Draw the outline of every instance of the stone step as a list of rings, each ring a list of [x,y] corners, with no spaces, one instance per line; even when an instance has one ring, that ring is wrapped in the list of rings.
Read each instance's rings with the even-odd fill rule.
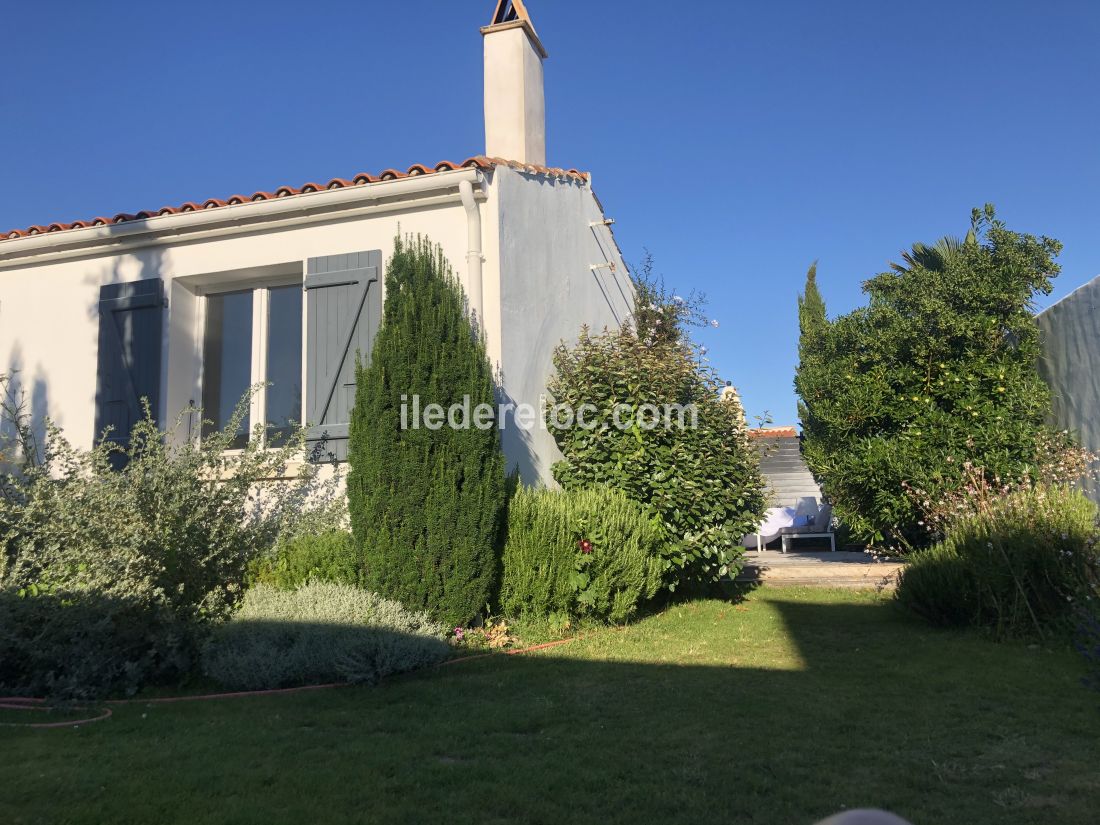
[[[767,550],[762,553],[750,551],[744,556],[745,566],[735,580],[746,583],[763,583],[780,586],[813,586],[893,590],[903,563],[895,560],[878,560],[869,554],[858,552],[793,552],[789,553]]]

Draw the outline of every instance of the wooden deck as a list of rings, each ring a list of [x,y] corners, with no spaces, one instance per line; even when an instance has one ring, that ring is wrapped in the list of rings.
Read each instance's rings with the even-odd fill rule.
[[[748,550],[745,555],[745,566],[735,581],[751,583],[757,582],[783,586],[813,586],[862,588],[892,590],[896,584],[898,573],[904,564],[896,560],[881,560],[867,553],[847,551],[794,551],[785,553],[775,550]]]

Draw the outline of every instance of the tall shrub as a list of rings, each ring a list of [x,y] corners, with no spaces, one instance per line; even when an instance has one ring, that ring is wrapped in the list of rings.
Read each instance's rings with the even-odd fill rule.
[[[903,264],[864,283],[868,305],[829,322],[814,296],[813,271],[800,305],[801,360],[795,383],[803,407],[804,455],[839,517],[862,539],[903,549],[926,544],[932,539],[923,522],[921,500],[937,500],[964,486],[964,463],[981,468],[991,481],[1011,483],[1040,475],[1070,445],[1044,425],[1050,394],[1035,369],[1039,343],[1031,308],[1034,295],[1049,293],[1059,268],[1054,259],[1062,247],[1057,241],[1009,231],[989,207],[973,213],[971,234],[964,240],[913,249]]]
[[[494,384],[483,341],[466,316],[462,293],[440,249],[424,239],[398,240],[387,268],[383,322],[368,363],[357,367],[357,394],[350,427],[348,497],[353,533],[365,563],[366,586],[415,610],[423,610],[452,625],[463,625],[476,616],[491,598],[498,573],[498,539],[504,502],[504,460],[495,426],[425,426],[412,414],[415,404],[423,411],[431,404],[464,405],[470,410],[494,402]]]
[[[622,623],[659,590],[663,565],[664,532],[643,507],[627,498],[622,492],[603,487],[561,492],[544,490],[520,489],[509,504],[507,541],[504,549],[501,605],[506,615],[556,616],[560,618],[591,617]]]
[[[757,451],[750,445],[738,405],[720,402],[718,377],[705,366],[684,327],[699,311],[692,303],[664,293],[660,286],[645,280],[638,285],[634,324],[595,335],[584,328],[575,346],[560,345],[553,357],[555,373],[547,384],[554,406],[578,412],[587,404],[584,427],[564,416],[548,415],[548,426],[565,458],[553,466],[554,478],[568,490],[602,484],[619,489],[657,515],[664,527],[669,545],[666,580],[672,590],[684,582],[711,582],[729,574],[738,564],[741,537],[755,529],[766,504]],[[652,427],[654,406],[661,418]],[[680,405],[666,417],[666,405]]]

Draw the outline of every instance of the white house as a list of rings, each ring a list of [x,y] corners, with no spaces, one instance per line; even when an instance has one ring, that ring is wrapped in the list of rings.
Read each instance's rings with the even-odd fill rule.
[[[394,170],[87,220],[34,226],[0,234],[0,358],[0,372],[17,371],[37,419],[50,415],[76,445],[89,446],[108,424],[124,434],[140,413],[139,398],[148,397],[159,420],[169,422],[188,405],[201,405],[220,424],[250,383],[272,382],[254,401],[250,419],[276,429],[293,420],[308,422],[312,438],[325,432],[338,456],[345,457],[348,416],[353,402],[355,350],[368,351],[380,321],[385,263],[397,232],[425,234],[443,247],[483,328],[508,401],[539,404],[558,341],[574,339],[583,323],[597,329],[619,325],[630,313],[633,288],[587,172],[546,166],[543,62],[547,56],[521,0],[500,0],[483,36],[486,149],[482,156]],[[547,432],[504,427],[505,452],[527,481],[547,480],[558,451]]]

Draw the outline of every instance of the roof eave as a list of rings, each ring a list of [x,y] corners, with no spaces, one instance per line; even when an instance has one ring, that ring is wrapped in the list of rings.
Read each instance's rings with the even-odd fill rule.
[[[371,183],[344,188],[302,193],[279,198],[162,215],[115,224],[99,225],[38,234],[6,240],[0,243],[0,270],[48,262],[213,236],[223,236],[289,225],[298,226],[367,214],[395,211],[417,205],[460,203],[458,184],[462,181],[479,182],[485,178],[479,168],[464,168]]]

